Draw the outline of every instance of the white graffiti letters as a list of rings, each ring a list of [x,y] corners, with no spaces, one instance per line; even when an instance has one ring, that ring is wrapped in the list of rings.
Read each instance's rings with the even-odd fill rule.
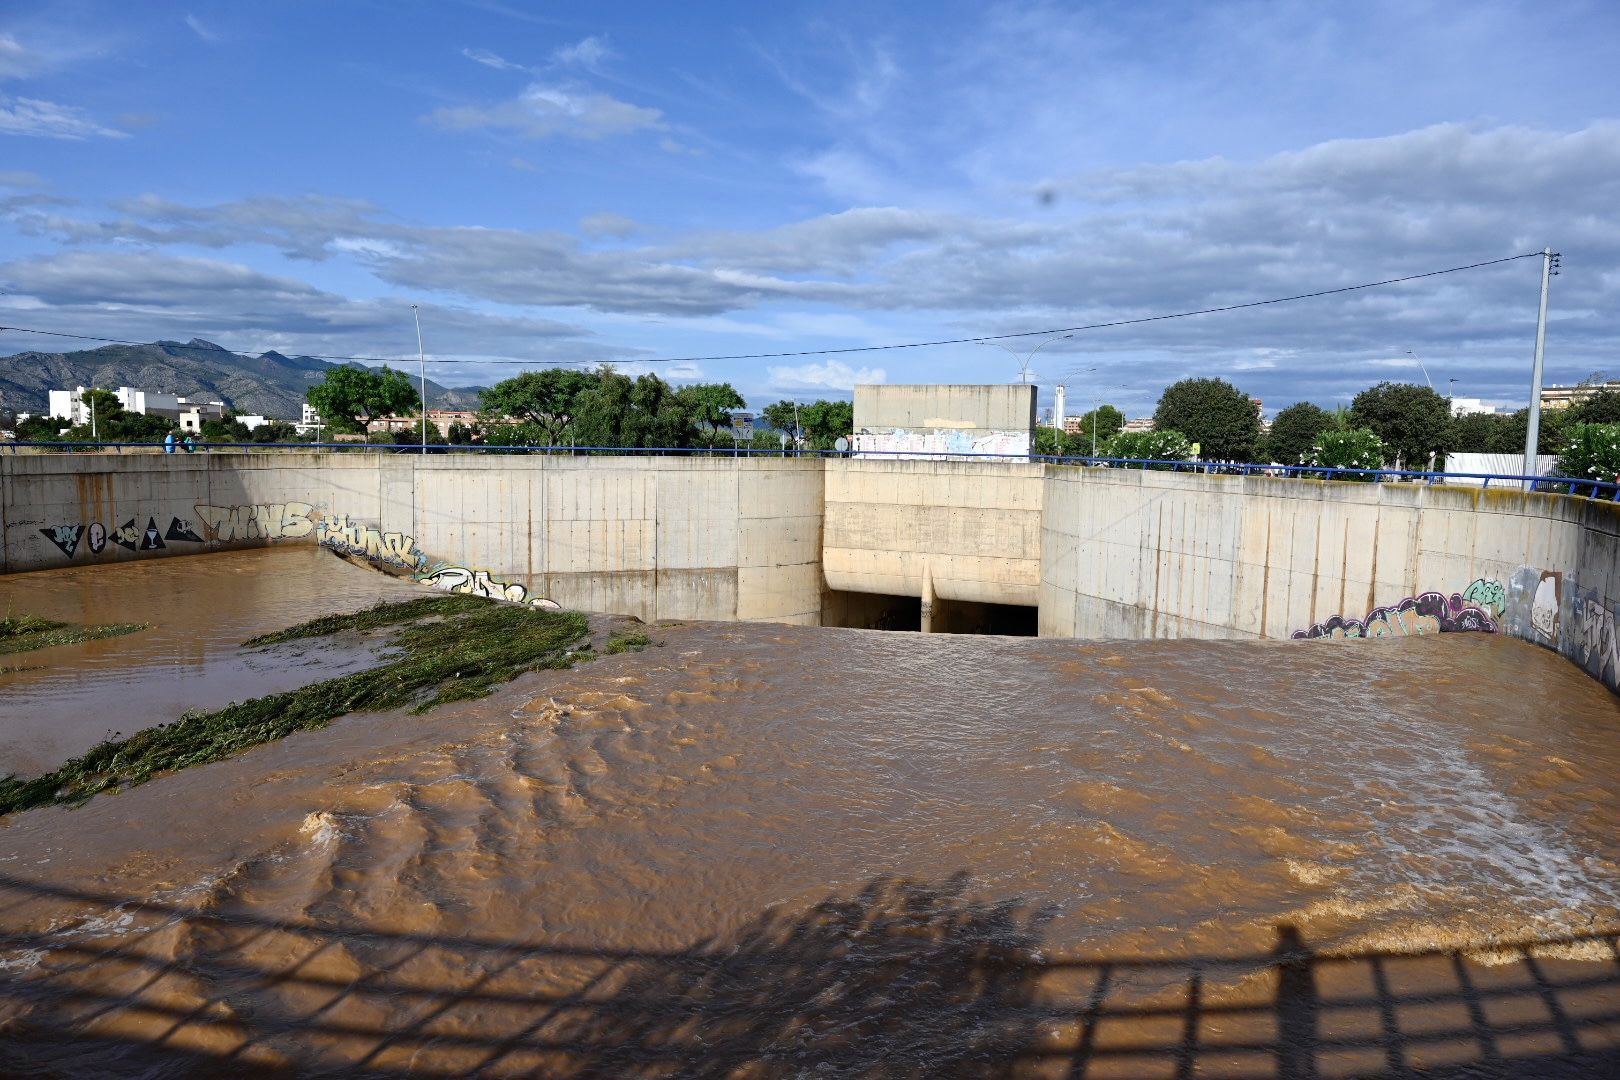
[[[518,603],[525,603],[537,608],[558,609],[559,605],[553,601],[542,597],[529,598],[527,587],[517,583],[504,583],[493,580],[488,571],[476,571],[460,566],[442,566],[418,576],[417,580],[432,587],[455,593],[475,595]]]
[[[426,565],[426,557],[417,547],[415,537],[399,532],[383,532],[372,526],[353,521],[347,515],[337,514],[321,519],[317,529],[317,539],[320,544],[342,553],[360,556],[376,562],[413,570]]]
[[[213,538],[223,541],[296,538],[310,535],[314,528],[311,504],[300,502],[252,504],[226,507],[196,504],[195,510]]]

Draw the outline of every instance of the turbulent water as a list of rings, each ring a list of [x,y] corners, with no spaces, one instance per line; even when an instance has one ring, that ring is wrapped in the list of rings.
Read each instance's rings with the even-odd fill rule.
[[[1361,642],[1077,642],[695,623],[653,630],[654,648],[520,680],[489,699],[418,716],[361,716],[76,808],[29,811],[1,828],[0,1068],[48,1073],[180,1074],[292,1067],[375,1073],[607,1076],[1358,1075],[1416,1069],[1424,1075],[1605,1075],[1620,1037],[1620,750],[1620,710],[1610,693],[1552,653],[1488,634]],[[164,577],[183,595],[207,558],[117,568]],[[113,666],[140,635],[81,646]],[[352,581],[335,559],[311,576]]]

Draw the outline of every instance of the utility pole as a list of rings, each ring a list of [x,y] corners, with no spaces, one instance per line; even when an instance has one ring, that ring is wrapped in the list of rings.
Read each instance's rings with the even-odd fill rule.
[[[1556,268],[1560,257],[1548,247],[1543,250],[1543,268],[1531,384],[1523,475],[1536,476],[1536,460],[1539,448],[1539,435],[1544,364],[1544,348],[1550,276],[1558,272]],[[1527,490],[1534,490],[1534,481],[1525,481]]]
[[[427,409],[425,367],[425,356],[420,325],[418,305],[413,304],[412,308],[419,348],[419,363],[421,386],[421,453],[425,456],[427,445]]]
[[[97,441],[97,435],[94,392],[89,393],[89,402],[92,431],[92,441]]]

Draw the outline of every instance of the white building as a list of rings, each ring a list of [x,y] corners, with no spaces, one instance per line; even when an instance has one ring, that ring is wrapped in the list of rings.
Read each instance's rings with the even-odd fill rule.
[[[295,424],[295,431],[300,435],[307,435],[320,429],[324,426],[319,414],[308,402],[302,403],[300,420]]]
[[[225,403],[217,401],[192,401],[185,397],[124,386],[113,393],[126,411],[142,415],[154,416],[177,421],[183,430],[196,432],[204,421],[222,419],[226,411]],[[48,390],[49,416],[67,420],[72,427],[90,423],[90,411],[82,399],[87,387],[79,386],[72,390]]]

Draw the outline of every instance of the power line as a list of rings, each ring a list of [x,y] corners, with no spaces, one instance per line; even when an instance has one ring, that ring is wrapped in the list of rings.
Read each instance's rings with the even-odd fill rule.
[[[1544,255],[1537,251],[1371,282],[1292,295],[1186,311],[1057,328],[893,344],[762,353],[632,359],[620,361],[549,361],[555,365],[582,365],[602,362],[635,363],[685,363],[756,359],[775,359],[854,354],[1007,340],[1115,328],[1269,306],[1382,287],[1482,268]],[[1,325],[0,330],[114,344],[147,345],[155,343]],[[541,361],[455,358],[428,360],[432,364],[457,364],[538,366]],[[392,364],[407,362],[401,358],[393,358],[300,353],[314,359]],[[215,348],[164,343],[162,348],[214,352]]]

